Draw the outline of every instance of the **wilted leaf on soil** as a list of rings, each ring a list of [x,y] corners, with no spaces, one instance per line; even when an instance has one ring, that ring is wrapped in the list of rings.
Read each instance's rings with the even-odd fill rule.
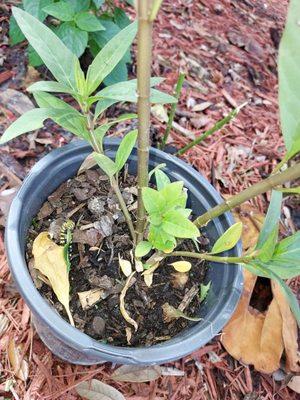
[[[178,318],[183,318],[187,320],[194,321],[199,321],[202,319],[198,317],[190,317],[181,311],[182,310],[177,309],[169,304],[170,303],[166,303],[162,305],[163,314],[163,318],[165,322],[170,322],[173,320],[180,319]]]
[[[78,384],[75,389],[80,396],[88,400],[125,400],[125,397],[117,389],[98,380],[92,379],[91,381],[83,382]]]
[[[157,366],[143,367],[131,365],[123,365],[115,370],[111,376],[112,379],[116,381],[131,382],[147,382],[152,381],[158,379],[161,375],[161,367]]]
[[[297,393],[300,393],[300,376],[293,376],[287,385],[290,389]]]
[[[100,300],[100,299],[105,297],[105,290],[103,289],[94,289],[82,292],[78,292],[78,295],[80,303],[83,309],[84,310],[88,309],[91,307]]]
[[[28,378],[29,371],[29,367],[27,361],[23,358],[22,360],[22,346],[16,344],[14,339],[11,339],[9,343],[8,350],[8,357],[12,368],[16,377],[25,382]]]
[[[131,282],[131,280],[136,272],[135,270],[134,273],[133,271],[129,277],[128,277],[124,287],[121,292],[120,297],[120,309],[121,313],[125,320],[135,328],[135,331],[137,331],[138,327],[138,325],[136,321],[131,318],[127,311],[125,307],[125,297],[128,289],[129,289]]]
[[[34,268],[38,269],[41,273],[47,277],[50,283],[52,288],[61,304],[64,306],[69,318],[71,324],[75,325],[69,308],[69,294],[70,288],[67,264],[64,255],[64,246],[60,246],[49,239],[47,232],[43,232],[38,235],[34,241],[32,250],[34,257]]]
[[[119,259],[119,265],[124,275],[127,277],[132,273],[132,266],[130,262],[130,261],[124,259],[120,257],[120,254],[118,255]]]

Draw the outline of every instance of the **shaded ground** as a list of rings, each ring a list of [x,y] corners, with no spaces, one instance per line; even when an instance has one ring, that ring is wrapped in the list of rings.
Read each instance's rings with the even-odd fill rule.
[[[217,119],[245,101],[250,101],[230,126],[187,153],[183,158],[198,169],[223,193],[234,193],[268,174],[283,152],[283,142],[279,134],[278,117],[276,63],[277,48],[283,25],[287,1],[278,2],[273,0],[252,2],[247,0],[223,1],[203,0],[194,1],[166,0],[155,27],[153,74],[167,76],[162,88],[171,90],[177,78],[179,67],[188,74],[176,118],[177,126],[172,132],[172,140],[177,147],[184,146],[192,136],[200,134],[213,124]],[[226,353],[217,339],[192,355],[172,364],[184,372],[184,377],[166,376],[148,384],[113,383],[110,379],[111,365],[96,367],[82,367],[69,365],[58,360],[44,347],[31,326],[29,310],[17,294],[11,281],[4,253],[3,234],[1,234],[0,247],[0,334],[1,362],[0,397],[5,387],[5,382],[14,378],[6,354],[9,343],[13,340],[22,345],[21,354],[29,365],[29,374],[26,383],[17,378],[14,384],[15,398],[24,400],[45,399],[75,400],[79,398],[72,388],[80,381],[89,379],[93,376],[114,386],[122,391],[129,400],[158,399],[185,400],[224,399],[230,400],[241,399],[296,399],[296,393],[287,389],[285,379],[276,382],[273,377],[260,374],[234,360]],[[19,139],[0,149],[0,191],[17,186],[31,166],[44,154],[55,147],[62,146],[71,139],[70,135],[56,128],[50,123],[42,130],[25,138]],[[26,72],[20,47],[11,51],[7,45],[7,24],[8,8],[7,3],[1,4],[0,22],[2,29],[2,37],[0,41],[0,134],[18,114],[11,95],[3,99],[3,92],[6,88],[19,89],[24,86],[24,80],[31,81],[37,77],[34,71]],[[153,124],[159,132],[163,132],[163,124],[153,117]],[[295,226],[289,216],[290,210],[287,206],[285,212],[291,231]],[[265,208],[265,197],[261,196],[255,203],[261,209]],[[299,293],[299,280],[292,283],[292,288]],[[123,126],[114,134],[121,134]],[[294,204],[296,210],[299,204]]]

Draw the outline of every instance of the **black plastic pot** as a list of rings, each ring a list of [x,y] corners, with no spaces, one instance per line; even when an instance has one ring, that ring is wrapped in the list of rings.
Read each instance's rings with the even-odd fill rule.
[[[238,302],[242,290],[243,282],[241,267],[234,265],[212,264],[207,276],[207,280],[212,282],[211,290],[201,309],[200,314],[203,320],[186,330],[169,341],[150,347],[130,348],[124,348],[98,342],[70,325],[43,298],[35,287],[28,270],[25,258],[25,248],[27,232],[32,220],[48,196],[62,183],[75,175],[81,163],[91,150],[89,145],[81,141],[78,141],[52,152],[36,164],[20,189],[11,206],[8,218],[6,234],[6,245],[9,263],[14,279],[22,296],[33,313],[34,323],[38,334],[49,349],[60,358],[72,363],[90,365],[108,361],[123,364],[138,364],[142,365],[159,364],[178,359],[194,351],[204,345],[220,332],[232,314]],[[196,214],[200,214],[221,202],[221,197],[211,185],[194,169],[182,161],[159,150],[151,149],[150,154],[150,169],[161,163],[166,163],[166,171],[172,180],[183,180],[186,187],[189,191],[189,207],[193,209]],[[227,213],[211,222],[207,227],[208,236],[213,243],[233,222],[231,214]],[[117,148],[118,140],[107,140],[106,145],[107,156],[114,157]],[[135,148],[129,160],[129,172],[136,174],[137,158]],[[240,255],[241,249],[239,245],[227,255]]]

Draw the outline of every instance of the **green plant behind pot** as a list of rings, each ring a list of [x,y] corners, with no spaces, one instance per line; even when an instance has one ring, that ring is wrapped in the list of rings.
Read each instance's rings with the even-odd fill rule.
[[[86,51],[94,57],[98,54],[101,49],[116,35],[123,29],[130,24],[130,20],[123,9],[115,6],[111,2],[104,8],[105,0],[63,0],[59,1],[51,0],[23,0],[20,7],[42,22],[46,22],[49,27],[77,57],[81,57]],[[107,77],[103,81],[106,86],[118,82],[127,80],[128,76],[127,69],[127,64],[132,64],[131,56],[129,48],[124,56]],[[9,37],[11,45],[16,45],[26,39],[13,16],[10,19]],[[31,66],[37,67],[43,64],[43,61],[39,55],[29,43],[27,50],[28,59]]]

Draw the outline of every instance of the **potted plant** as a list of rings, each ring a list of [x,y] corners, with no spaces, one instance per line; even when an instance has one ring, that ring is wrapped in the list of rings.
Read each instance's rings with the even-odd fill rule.
[[[23,115],[8,128],[1,139],[0,144],[28,131],[40,128],[46,118],[50,118],[83,139],[51,153],[38,163],[24,182],[11,207],[6,230],[6,244],[10,267],[19,290],[32,311],[36,328],[44,343],[58,356],[72,363],[91,364],[106,361],[127,364],[157,364],[177,359],[199,348],[219,332],[233,313],[242,289],[242,266],[259,275],[276,280],[284,292],[299,323],[299,305],[284,280],[300,273],[293,254],[299,248],[299,233],[277,243],[283,183],[300,177],[300,165],[296,164],[278,172],[223,202],[212,186],[195,170],[177,158],[149,147],[150,103],[174,103],[176,99],[151,87],[162,80],[151,77],[151,37],[152,25],[161,4],[160,0],[151,2],[139,0],[138,5],[138,79],[120,83],[98,90],[99,85],[124,55],[136,34],[137,23],[133,22],[109,42],[94,59],[85,76],[77,59],[47,27],[22,10],[14,8],[13,14],[23,33],[52,73],[56,81],[38,82],[29,87],[39,107]],[[273,188],[269,210],[256,247],[242,255],[239,243],[243,224],[234,222],[228,211],[246,201]],[[122,140],[104,140],[105,133],[116,123],[136,116],[127,114],[99,126],[98,118],[105,109],[119,101],[137,102],[139,128],[126,134]],[[49,92],[68,93],[77,101],[79,111]],[[97,165],[101,169],[89,169]]]

